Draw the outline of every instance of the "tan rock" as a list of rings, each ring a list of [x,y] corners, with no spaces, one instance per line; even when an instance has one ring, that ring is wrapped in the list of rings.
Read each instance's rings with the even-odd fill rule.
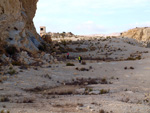
[[[126,32],[123,32],[121,35],[121,36],[131,38],[142,41],[150,41],[150,27],[145,27],[143,28],[137,28],[131,29]]]
[[[1,42],[6,42],[8,46],[9,45],[15,45],[16,47],[25,49],[29,51],[35,52],[38,51],[38,48],[37,48],[40,43],[40,38],[38,34],[37,34],[32,20],[35,14],[36,8],[36,4],[38,0],[0,0],[0,38]]]

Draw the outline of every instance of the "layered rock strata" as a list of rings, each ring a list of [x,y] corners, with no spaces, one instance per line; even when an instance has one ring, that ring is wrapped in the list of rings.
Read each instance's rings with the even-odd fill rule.
[[[35,52],[38,51],[38,46],[39,46],[41,41],[40,37],[37,33],[34,26],[33,21],[33,19],[35,15],[36,9],[36,5],[38,1],[39,0],[0,0],[0,40],[1,44],[5,42],[7,46],[15,46],[19,49],[21,49],[21,48],[31,52]]]
[[[137,40],[144,41],[150,41],[150,27],[139,28],[137,27],[138,28],[128,30],[127,32],[124,32],[120,35],[124,37],[133,38]]]

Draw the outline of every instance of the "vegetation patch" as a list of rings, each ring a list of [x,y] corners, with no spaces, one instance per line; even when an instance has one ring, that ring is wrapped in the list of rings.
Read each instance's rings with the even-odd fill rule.
[[[14,54],[18,53],[18,51],[16,47],[14,46],[10,46],[6,47],[6,52],[10,55],[16,55]]]
[[[89,50],[85,48],[77,48],[75,49],[79,52],[87,52]]]
[[[34,103],[35,99],[31,97],[24,97],[16,101],[16,103]]]
[[[86,62],[84,61],[81,62],[82,65],[86,65]]]
[[[7,97],[9,96],[3,96],[0,98],[0,102],[9,102],[11,100]]]
[[[16,70],[13,69],[7,72],[7,73],[11,75],[17,74]]]
[[[100,92],[100,94],[104,94],[109,93],[109,90],[101,89]]]
[[[67,82],[64,84],[69,85],[86,85],[99,84],[108,84],[109,82],[108,83],[106,79],[104,83],[103,78],[76,78],[76,80],[74,80],[71,82]]]
[[[19,66],[21,66],[23,64],[19,61],[12,61],[12,65]]]
[[[4,109],[0,111],[0,113],[10,113],[10,111],[6,110],[4,110]]]
[[[138,57],[129,57],[125,60],[140,60],[141,58],[141,56],[136,56]]]
[[[39,92],[49,89],[48,87],[44,86],[36,86],[38,87],[27,89],[23,89],[24,91],[31,92]]]
[[[76,66],[72,63],[67,63],[66,66]]]

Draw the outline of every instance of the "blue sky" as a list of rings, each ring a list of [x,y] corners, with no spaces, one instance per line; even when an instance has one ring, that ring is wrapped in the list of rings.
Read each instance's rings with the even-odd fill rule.
[[[150,0],[39,0],[38,4],[37,5],[37,11],[34,20],[35,26],[37,30],[38,34],[39,32],[39,27],[42,26],[46,26],[47,33],[48,32],[71,32],[75,34],[81,35],[96,34],[107,34],[117,32],[122,32],[135,27],[145,27],[150,26]]]

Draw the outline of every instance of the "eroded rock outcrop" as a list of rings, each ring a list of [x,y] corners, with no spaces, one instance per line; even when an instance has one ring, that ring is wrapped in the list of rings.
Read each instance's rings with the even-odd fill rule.
[[[130,38],[133,38],[137,40],[144,41],[150,41],[150,27],[145,27],[143,28],[139,28],[131,29],[126,32],[124,32],[120,35],[122,36]]]
[[[38,1],[39,0],[0,0],[0,40],[1,44],[4,43],[8,46],[10,45],[14,45],[15,46],[19,49],[21,49],[21,48],[31,52],[35,52],[38,51],[38,47],[40,44],[41,39],[40,38],[36,31],[32,20],[35,15],[36,9],[36,5]]]

